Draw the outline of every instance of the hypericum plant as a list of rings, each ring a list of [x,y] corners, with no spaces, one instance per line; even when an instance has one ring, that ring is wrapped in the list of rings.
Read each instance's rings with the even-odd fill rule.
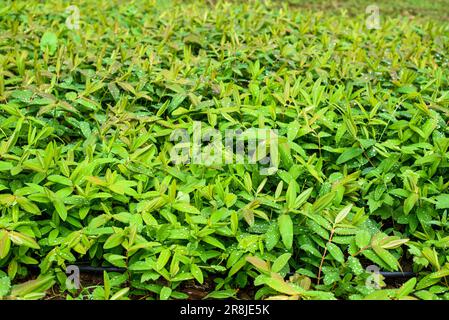
[[[300,10],[296,5],[275,2],[185,1],[86,1],[76,6],[80,13],[79,29],[71,21],[63,0],[48,1],[4,1],[0,17],[0,298],[29,299],[44,298],[46,290],[53,286],[53,294],[71,299],[184,299],[199,291],[202,298],[225,299],[257,298],[304,299],[448,299],[447,214],[449,207],[449,130],[448,27],[443,22],[382,16],[380,29],[367,30],[363,13],[347,16]],[[276,170],[264,173],[261,154],[253,154],[255,162],[224,161],[210,165],[193,162],[174,163],[171,154],[176,143],[171,136],[176,129],[193,136],[196,122],[204,132],[219,132],[223,138],[230,130],[260,129],[277,132],[277,153],[271,160]],[[68,268],[80,265],[119,268],[98,277],[101,284],[82,282],[78,290],[66,286]],[[387,287],[381,275],[373,282],[371,267],[390,272],[413,271],[417,275],[399,288]],[[238,138],[249,155],[249,135]],[[201,146],[212,151],[210,137],[202,137]],[[223,145],[222,153],[234,159],[238,155]]]

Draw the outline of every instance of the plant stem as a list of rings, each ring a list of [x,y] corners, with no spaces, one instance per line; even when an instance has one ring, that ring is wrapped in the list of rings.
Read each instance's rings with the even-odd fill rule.
[[[320,284],[322,268],[326,254],[327,254],[327,244],[326,246],[323,253],[320,264],[317,279],[317,285],[319,285]],[[331,233],[329,239],[327,243],[328,244],[332,242],[332,240],[335,230],[335,228],[332,228]]]

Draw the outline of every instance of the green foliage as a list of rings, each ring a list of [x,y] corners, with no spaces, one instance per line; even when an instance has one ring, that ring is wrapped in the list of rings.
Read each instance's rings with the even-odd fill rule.
[[[253,283],[257,288],[255,299],[449,299],[446,277],[449,273],[447,210],[449,206],[449,116],[448,26],[422,19],[384,18],[380,30],[366,30],[364,11],[351,18],[304,11],[276,3],[248,2],[162,1],[135,1],[123,4],[100,0],[80,3],[81,21],[79,31],[66,28],[63,1],[6,1],[0,14],[0,179],[0,298],[40,299],[56,282],[66,299],[187,299],[186,285],[213,283],[205,298],[224,299],[235,298]],[[226,129],[269,128],[279,131],[279,169],[272,175],[261,174],[259,163],[227,163],[209,167],[192,163],[176,164],[170,161],[171,133],[176,129],[185,129],[192,135],[194,121],[201,121],[203,129],[214,128],[224,134]],[[66,266],[86,262],[93,266],[124,267],[125,273],[104,273],[101,284],[76,289],[66,288]],[[419,274],[398,288],[378,288],[366,285],[372,275],[365,268],[373,264],[385,271],[401,271],[404,267]],[[23,282],[33,264],[42,274],[36,279]]]

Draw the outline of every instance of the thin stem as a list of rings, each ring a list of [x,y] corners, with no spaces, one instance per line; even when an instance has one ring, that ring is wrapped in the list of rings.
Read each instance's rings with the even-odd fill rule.
[[[317,279],[317,285],[319,285],[320,284],[322,268],[326,254],[327,254],[327,245],[326,245],[322,256],[319,268]],[[329,239],[327,243],[328,244],[332,242],[332,240],[335,230],[335,228],[334,227],[331,231],[331,233]]]
[[[368,246],[366,246],[360,249],[360,250],[351,256],[355,257],[356,256],[365,250],[371,247],[370,246],[369,244]]]

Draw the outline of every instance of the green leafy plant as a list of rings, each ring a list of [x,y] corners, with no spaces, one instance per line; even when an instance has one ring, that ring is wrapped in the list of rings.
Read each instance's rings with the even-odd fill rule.
[[[382,16],[380,30],[367,30],[364,11],[334,14],[302,9],[301,1],[137,1],[84,1],[78,5],[81,14],[80,29],[67,28],[63,1],[6,1],[0,10],[0,238],[0,299],[34,299],[62,297],[66,299],[249,299],[448,299],[448,264],[449,154],[448,25],[420,16],[412,20],[402,16]],[[271,171],[263,171],[265,157],[256,152],[242,162],[223,142],[219,149],[228,161],[209,165],[193,162],[194,151],[190,149],[183,155],[192,161],[175,163],[171,155],[175,148],[189,143],[173,139],[173,132],[184,131],[191,140],[199,131],[224,133],[257,128],[278,132]],[[66,271],[69,265],[116,268],[110,272],[82,279],[80,289],[68,288]],[[386,272],[412,272],[417,275],[401,285],[390,284],[381,274],[373,284],[373,275],[367,268],[373,265]],[[235,139],[248,155],[253,136],[242,134]],[[202,140],[202,149],[217,151],[210,136]]]

